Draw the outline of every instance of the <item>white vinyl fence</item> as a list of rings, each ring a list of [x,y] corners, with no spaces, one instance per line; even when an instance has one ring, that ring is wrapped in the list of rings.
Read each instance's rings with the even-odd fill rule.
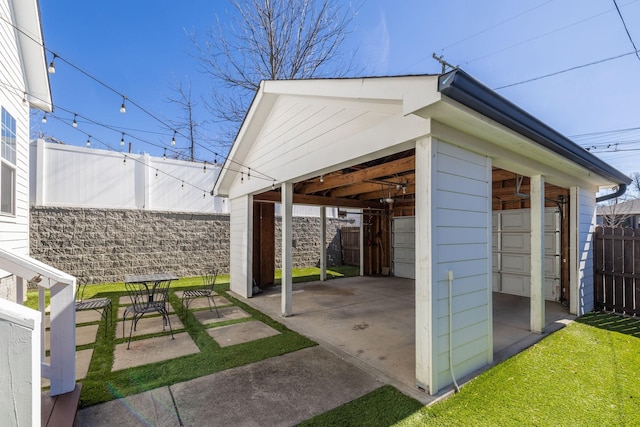
[[[40,139],[30,144],[30,205],[40,207],[61,207],[111,209],[131,209],[157,211],[229,214],[229,207],[226,199],[209,195],[222,166],[207,163],[205,168],[203,163],[153,157],[148,154],[134,154],[45,142]],[[304,217],[320,217],[319,207],[294,205],[293,215]],[[327,218],[338,218],[338,208],[327,208]],[[279,215],[280,205],[276,204],[276,215]],[[359,222],[359,215],[349,216]]]
[[[147,154],[133,154],[58,144],[37,140],[30,145],[30,204],[37,206],[55,206],[108,209],[126,209],[210,213],[228,213],[227,202],[221,198],[211,196],[210,192],[220,171],[220,166],[200,163],[154,157]]]

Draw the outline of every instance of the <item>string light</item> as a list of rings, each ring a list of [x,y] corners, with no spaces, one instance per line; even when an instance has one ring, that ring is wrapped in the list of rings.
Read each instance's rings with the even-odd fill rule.
[[[244,182],[244,174],[245,173],[241,172],[241,181],[240,181],[242,185]]]
[[[86,146],[89,147],[91,146],[91,140],[90,142],[91,135],[88,135],[88,140],[87,138]]]
[[[166,160],[167,156],[166,158],[166,148],[164,148],[163,159],[164,160]]]
[[[206,192],[207,191],[203,192],[203,199],[206,198]]]
[[[207,163],[205,159],[203,169],[203,173],[206,173],[207,167],[206,169]]]
[[[23,97],[22,101],[23,105],[25,105],[26,107],[27,103],[27,94],[25,91]]]
[[[251,168],[248,169],[247,180],[250,181],[251,177]]]
[[[48,72],[51,74],[55,74],[56,70],[55,65],[55,58],[58,56],[54,53],[51,61],[48,68]]]
[[[47,122],[47,113],[45,112],[43,116],[41,121],[42,121],[43,124],[46,124]]]
[[[183,190],[184,186],[184,181],[182,181],[181,189],[182,188]]]
[[[319,181],[321,182],[319,183],[324,183],[324,177],[325,176],[321,175]]]
[[[108,84],[101,80],[49,49],[45,47],[43,43],[26,32],[4,17],[0,16],[0,19],[7,23],[17,31],[29,38],[33,42],[45,51],[50,53],[53,55],[52,60],[47,70],[52,73],[55,72],[55,59],[61,60],[85,76],[113,92],[123,97],[123,105],[126,96],[121,93]],[[130,99],[129,102],[130,102],[141,110],[146,114],[157,121],[166,126],[167,124],[157,116],[152,113],[141,105]],[[241,167],[246,166],[235,160],[227,157],[224,162],[228,161]],[[260,172],[259,173],[259,178],[263,179],[272,180],[273,178]],[[217,155],[216,153],[206,146],[196,142],[199,145],[205,149]],[[77,122],[75,119],[75,112],[74,114],[74,127],[77,127]],[[23,100],[26,104],[26,91]],[[174,139],[178,131],[174,130]]]
[[[73,127],[76,128],[78,127],[77,118],[77,114],[74,113],[74,118],[72,124]]]
[[[275,190],[275,181],[273,181],[271,186],[272,190]]]
[[[122,103],[120,109],[120,113],[124,114],[125,112],[126,114],[126,107],[125,102],[126,98],[125,96],[121,97],[123,98]]]
[[[175,140],[176,135],[176,131],[174,129],[174,133],[171,141],[171,146],[175,146],[176,142],[176,138]]]
[[[124,133],[123,131],[120,142],[120,146],[124,146],[125,144],[124,137]]]
[[[155,176],[156,177],[158,177],[158,169],[156,169]]]
[[[123,161],[123,165],[126,165],[127,156],[125,154]]]
[[[214,164],[213,162],[214,167],[217,167],[217,153],[214,157]]]

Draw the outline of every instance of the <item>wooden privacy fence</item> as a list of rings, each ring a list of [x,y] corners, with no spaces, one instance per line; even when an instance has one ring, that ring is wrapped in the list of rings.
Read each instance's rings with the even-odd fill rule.
[[[640,316],[640,229],[597,227],[594,236],[595,308],[601,310],[612,311],[629,315]]]

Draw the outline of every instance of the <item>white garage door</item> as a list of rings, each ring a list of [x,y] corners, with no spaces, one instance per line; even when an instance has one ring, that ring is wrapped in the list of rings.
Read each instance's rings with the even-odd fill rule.
[[[492,224],[493,230],[492,240],[493,246],[493,290],[499,292],[530,297],[530,256],[531,252],[530,243],[530,209],[520,209],[518,210],[494,211]],[[544,233],[545,255],[545,299],[555,301],[560,300],[560,282],[561,270],[560,266],[561,254],[561,242],[560,238],[561,222],[559,208],[545,208],[545,229]]]
[[[415,279],[415,217],[398,217],[393,219],[392,224],[393,271],[394,276],[399,277]]]

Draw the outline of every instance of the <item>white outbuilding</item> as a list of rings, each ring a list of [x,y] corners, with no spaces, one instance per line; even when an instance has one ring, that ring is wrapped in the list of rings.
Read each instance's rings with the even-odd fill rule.
[[[571,313],[580,315],[593,309],[593,272],[591,243],[598,191],[609,189],[605,199],[624,193],[629,178],[457,68],[446,74],[371,78],[262,81],[213,190],[215,194],[230,198],[231,232],[231,290],[247,298],[252,296],[253,283],[269,282],[269,263],[273,264],[273,203],[282,203],[282,315],[291,316],[296,310],[291,290],[292,204],[361,209],[361,275],[393,275],[415,279],[415,323],[416,385],[433,394],[452,383],[451,371],[460,378],[493,362],[492,293],[501,292],[530,297],[530,330],[541,333],[545,326],[545,300],[566,302]],[[319,258],[324,266],[324,252],[321,247]],[[450,347],[457,357],[448,357]]]

